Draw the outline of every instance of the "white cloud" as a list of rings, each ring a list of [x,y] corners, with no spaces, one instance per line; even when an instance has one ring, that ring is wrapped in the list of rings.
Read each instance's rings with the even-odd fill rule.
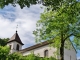
[[[5,38],[9,37],[9,38],[15,33],[17,24],[18,24],[18,30],[17,28],[18,32],[18,33],[22,41],[25,45],[24,44],[23,48],[27,46],[35,43],[34,37],[32,33],[33,31],[34,29],[35,31],[36,25],[37,20],[39,20],[40,14],[43,10],[40,8],[40,5],[31,6],[30,8],[25,7],[24,9],[20,9],[20,8],[18,5],[14,8],[10,6],[8,6],[4,8],[1,12],[2,12],[0,15],[0,38]],[[9,7],[9,9],[7,8]],[[13,11],[10,11],[11,10]]]

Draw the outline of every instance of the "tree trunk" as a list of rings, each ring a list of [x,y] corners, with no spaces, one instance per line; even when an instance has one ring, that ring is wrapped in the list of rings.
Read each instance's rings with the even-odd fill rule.
[[[64,60],[64,43],[63,32],[61,32],[61,42],[60,53],[60,60]]]
[[[62,40],[60,50],[60,60],[64,60],[64,42]]]

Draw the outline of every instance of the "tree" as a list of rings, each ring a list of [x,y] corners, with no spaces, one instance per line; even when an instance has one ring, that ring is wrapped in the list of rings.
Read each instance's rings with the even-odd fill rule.
[[[52,42],[54,43],[52,45],[55,47],[60,49],[60,60],[64,60],[64,51],[65,45],[64,47],[65,41],[68,41],[71,36],[74,36],[74,40],[71,40],[71,41],[76,49],[80,49],[80,42],[79,44],[80,40],[79,41],[80,37],[80,9],[79,11],[80,7],[80,2],[75,0],[68,0],[68,3],[67,0],[63,0],[66,2],[63,2],[59,5],[56,6],[56,10],[53,6],[54,5],[48,5],[48,6],[45,10],[41,15],[40,20],[38,21],[36,26],[37,26],[36,30],[33,32],[36,37],[35,36],[36,40],[36,41],[47,40],[51,41]],[[69,2],[70,1],[72,2]]]
[[[37,2],[37,0],[0,0],[0,5],[2,8],[6,5],[13,4],[11,5],[16,6],[16,4],[19,4],[21,8],[25,7],[25,6],[29,7],[30,5],[38,3]]]
[[[24,56],[25,58],[25,60],[58,60],[52,57],[48,58],[46,57],[42,57],[36,56],[32,53],[26,56]]]
[[[8,44],[7,43],[9,39],[10,38],[6,38],[2,39],[0,37],[0,46],[4,46]]]
[[[5,46],[6,47],[0,46],[0,60],[6,60],[9,54],[9,50],[10,52],[9,47]]]
[[[8,55],[8,60],[13,60],[11,59],[16,60],[25,60],[25,59],[22,55],[21,53],[17,52],[13,53]]]
[[[30,7],[30,5],[43,4],[41,5],[47,6],[51,6],[55,8],[58,8],[61,4],[65,2],[66,3],[72,3],[73,1],[77,1],[75,0],[0,0],[0,7],[2,8],[6,6],[4,5],[7,5],[12,4],[15,8],[16,4],[19,4],[21,8],[26,7],[24,6]]]
[[[5,46],[0,46],[0,60],[25,60],[24,56],[22,56],[22,54],[16,52],[11,54],[9,53],[10,51],[9,47]]]

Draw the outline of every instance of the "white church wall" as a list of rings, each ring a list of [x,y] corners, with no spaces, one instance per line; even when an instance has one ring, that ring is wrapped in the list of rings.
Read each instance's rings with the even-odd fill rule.
[[[13,43],[11,42],[6,45],[10,47],[11,45],[10,52],[11,54],[13,51]]]
[[[19,50],[23,49],[22,48],[22,45],[15,41],[13,42],[14,48],[12,48],[16,50],[17,43],[19,46]]]
[[[16,49],[18,43],[19,47],[19,51],[20,50],[22,49],[22,45],[15,41],[11,42],[6,45],[8,46],[12,45],[11,46],[10,54],[11,53],[18,51]]]
[[[66,46],[68,47],[64,49],[64,56],[65,60],[76,60],[77,59],[76,55],[76,51],[70,40],[66,40],[68,41],[65,41],[65,46]]]
[[[44,57],[44,51],[47,50],[48,50],[48,57],[54,56],[59,59],[59,56],[55,56],[54,54],[56,54],[53,52],[56,52],[56,48],[51,47],[48,45],[46,45],[41,47],[28,51],[25,52],[24,51],[23,56],[28,55],[32,52],[34,52],[35,55],[38,55],[38,53],[40,57]],[[73,49],[71,48],[70,50],[66,49],[64,49],[64,59],[67,60],[76,60],[77,59],[76,56],[76,52],[74,48]]]
[[[57,50],[54,48],[48,46],[50,45],[46,45],[41,47],[28,51],[24,52],[23,54],[24,56],[30,54],[32,51],[35,55],[39,55],[40,57],[44,57],[44,51],[47,50],[48,50],[48,57],[54,56],[54,52]],[[55,57],[56,57],[56,56],[55,55]]]
[[[76,52],[74,48],[72,49],[73,48],[69,49],[64,49],[64,56],[65,60],[76,60],[77,59],[76,56]]]

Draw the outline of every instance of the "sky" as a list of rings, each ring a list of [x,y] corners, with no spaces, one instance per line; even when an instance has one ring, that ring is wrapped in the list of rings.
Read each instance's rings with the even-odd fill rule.
[[[22,9],[18,6],[20,5],[16,5],[16,7],[14,7],[10,5],[9,5],[7,6],[6,6],[2,9],[0,9],[0,38],[10,38],[15,34],[16,30],[18,31],[19,36],[21,40],[24,44],[23,48],[22,46],[23,49],[33,45],[37,43],[35,43],[35,39],[33,33],[33,32],[36,28],[36,22],[40,19],[40,15],[43,11],[43,9],[39,8],[43,5],[34,5],[29,8],[25,7]],[[78,51],[77,56],[77,58],[80,58],[80,51]],[[18,24],[18,28],[16,29],[16,28]]]

